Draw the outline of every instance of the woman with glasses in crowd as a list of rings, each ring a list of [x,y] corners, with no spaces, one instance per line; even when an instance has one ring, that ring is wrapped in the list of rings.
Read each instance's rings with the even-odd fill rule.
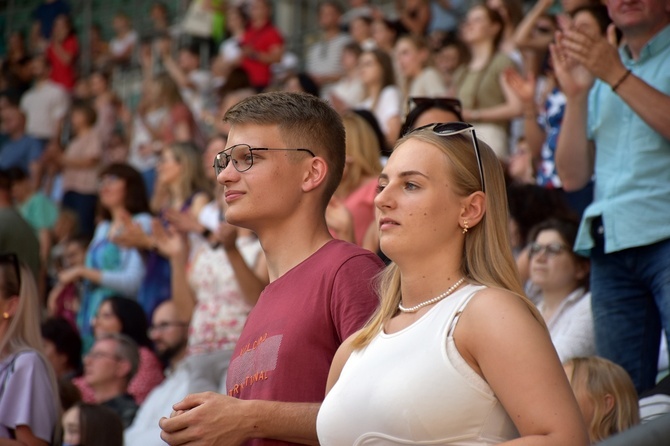
[[[46,446],[58,437],[60,404],[55,374],[48,361],[42,352],[42,340],[40,332],[40,305],[36,284],[30,271],[20,263],[16,254],[12,253],[0,254],[0,444],[10,444]]]
[[[100,305],[105,298],[114,295],[122,295],[128,298],[135,298],[145,277],[146,269],[140,252],[136,249],[123,247],[117,243],[116,238],[127,230],[129,226],[136,225],[141,231],[150,232],[151,226],[151,217],[141,174],[127,164],[112,164],[102,170],[99,176],[99,199],[101,220],[96,227],[95,233],[87,251],[85,265],[68,268],[59,274],[59,282],[63,285],[83,280],[84,285],[77,320],[85,352],[90,348],[94,341],[92,319],[97,313]]]
[[[588,356],[596,354],[589,288],[589,260],[576,254],[572,249],[578,230],[578,222],[565,219],[550,219],[536,226],[531,232],[528,254],[530,261],[530,281],[539,292],[539,309],[548,326],[552,341],[562,362],[574,357]]]
[[[467,445],[498,444],[587,445],[588,437],[578,406],[539,311],[523,294],[508,241],[504,175],[493,149],[477,139],[471,125],[459,122],[433,125],[413,131],[399,141],[379,179],[379,193],[375,200],[381,248],[394,263],[385,270],[380,284],[381,306],[368,325],[345,341],[333,360],[327,386],[327,395],[318,413],[317,430],[321,445],[403,444],[450,444]]]

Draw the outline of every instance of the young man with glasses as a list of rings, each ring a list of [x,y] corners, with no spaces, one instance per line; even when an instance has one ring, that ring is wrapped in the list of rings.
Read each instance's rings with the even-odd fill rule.
[[[300,93],[267,93],[246,99],[228,111],[224,119],[232,125],[228,140],[228,148],[216,157],[217,180],[223,185],[227,208],[225,216],[228,222],[251,229],[257,234],[267,258],[270,281],[250,314],[234,353],[227,376],[227,395],[207,394],[190,395],[174,406],[175,412],[171,418],[161,420],[162,438],[170,444],[190,444],[202,442],[213,444],[279,444],[316,443],[316,415],[324,396],[329,367],[338,346],[351,334],[363,326],[378,305],[371,281],[381,268],[381,261],[373,254],[348,243],[331,239],[325,220],[325,209],[342,176],[345,157],[344,127],[337,113],[320,99]]]

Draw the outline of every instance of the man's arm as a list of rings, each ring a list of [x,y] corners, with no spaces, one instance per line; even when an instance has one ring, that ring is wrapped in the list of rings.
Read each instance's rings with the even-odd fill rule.
[[[210,392],[190,395],[173,406],[175,413],[169,418],[162,418],[159,423],[162,430],[161,438],[171,446],[184,445],[221,445],[230,446],[239,445],[252,438],[266,438],[311,445],[318,445],[316,429],[316,418],[321,403],[293,403],[257,400],[243,400]]]

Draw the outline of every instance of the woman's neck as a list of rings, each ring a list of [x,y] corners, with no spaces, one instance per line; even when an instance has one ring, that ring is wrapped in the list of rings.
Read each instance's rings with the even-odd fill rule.
[[[578,284],[573,283],[568,285],[554,289],[548,290],[542,289],[542,300],[544,309],[543,312],[548,314],[553,315],[562,302],[573,292],[579,287]]]
[[[487,65],[493,55],[494,51],[492,43],[487,41],[484,41],[479,43],[473,44],[471,48],[471,53],[472,57],[469,66],[472,70],[477,70],[481,69]]]

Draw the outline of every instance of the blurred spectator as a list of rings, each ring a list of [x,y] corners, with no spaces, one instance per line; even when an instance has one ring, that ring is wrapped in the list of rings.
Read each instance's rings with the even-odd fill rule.
[[[96,119],[95,130],[98,132],[103,149],[103,164],[109,164],[105,162],[109,157],[108,151],[111,147],[112,137],[117,125],[119,104],[119,99],[112,90],[110,85],[111,77],[108,71],[95,70],[88,77],[91,95],[91,99],[95,109],[97,118]]]
[[[12,184],[12,196],[22,216],[33,228],[38,238],[40,245],[40,258],[43,269],[47,267],[49,260],[49,255],[51,248],[51,230],[55,224],[58,216],[58,210],[55,204],[46,196],[40,190],[36,190],[30,178],[26,172],[19,168],[13,168],[8,171]]]
[[[40,306],[36,285],[28,268],[21,262],[15,253],[8,253],[0,246],[0,276],[0,379],[3,384],[0,390],[0,442],[7,444],[14,443],[47,446],[59,438],[58,420],[59,404],[57,384],[54,373],[48,361],[42,353],[42,345],[39,328]],[[4,216],[0,221],[5,221]]]
[[[516,63],[520,67],[522,63],[521,54],[516,46],[514,37],[516,28],[523,18],[523,5],[522,0],[487,0],[486,5],[500,14],[503,20],[503,30],[501,39],[499,43],[498,49]]]
[[[349,26],[349,33],[354,42],[359,45],[362,50],[370,50],[376,48],[376,43],[372,35],[372,26],[373,20],[371,16],[361,15],[352,19]]]
[[[216,65],[220,69],[220,73],[225,83],[233,69],[240,66],[242,55],[241,42],[249,21],[248,17],[243,7],[232,4],[227,8],[226,19],[226,24],[228,37],[220,44],[218,54],[218,60],[220,65],[213,63],[212,70]]]
[[[52,31],[55,26],[55,22],[58,16],[69,14],[70,8],[66,0],[44,0],[32,13],[32,17],[34,21],[31,30],[31,53],[40,53],[46,48],[48,41],[52,36]]]
[[[61,317],[67,320],[73,327],[77,327],[77,315],[80,309],[83,284],[75,282],[65,283],[56,281],[49,293],[47,299],[47,315],[54,317]],[[90,242],[90,238],[86,236],[67,236],[59,242],[62,246],[62,252],[57,257],[60,263],[58,269],[54,272],[59,273],[61,271],[76,267],[85,267],[87,249]],[[54,228],[54,233],[60,232],[58,228]],[[60,218],[68,213],[61,212]],[[54,242],[58,242],[58,237],[54,237]]]
[[[52,34],[49,45],[46,50],[46,57],[49,61],[52,68],[50,74],[50,79],[61,85],[68,91],[72,90],[77,79],[76,64],[79,53],[79,43],[74,31],[70,17],[62,14],[55,18]]]
[[[59,380],[70,380],[82,373],[82,362],[81,355],[82,343],[78,333],[73,325],[67,320],[59,317],[54,317],[45,320],[41,325],[41,332],[44,352]]]
[[[89,41],[90,55],[93,68],[97,70],[102,70],[109,69],[110,57],[110,51],[109,42],[106,41],[103,36],[102,30],[99,24],[93,23],[89,29]]]
[[[113,296],[103,301],[93,319],[92,323],[96,340],[111,334],[121,334],[127,336],[134,341],[138,348],[139,362],[137,370],[128,385],[128,392],[138,404],[142,404],[149,392],[164,379],[162,365],[152,349],[153,345],[148,336],[148,330],[147,315],[138,303],[125,297]],[[78,378],[73,381],[81,392],[83,401],[88,402],[95,401],[93,391],[84,378]]]
[[[530,280],[539,290],[538,308],[546,322],[555,348],[562,363],[573,357],[591,356],[595,354],[595,346],[590,298],[588,290],[589,272],[589,260],[575,254],[572,249],[578,228],[578,221],[562,219],[550,219],[534,227],[530,235],[529,257],[530,261]]]
[[[446,38],[440,42],[433,54],[434,63],[436,68],[442,76],[442,81],[451,96],[455,90],[454,79],[454,75],[461,65],[469,63],[470,56],[467,47],[458,37],[454,35]]]
[[[359,59],[360,76],[365,92],[365,99],[356,107],[369,110],[375,115],[389,147],[393,146],[399,134],[401,123],[401,94],[395,83],[395,76],[391,59],[386,52],[380,49],[363,52]]]
[[[241,65],[249,76],[252,85],[258,92],[269,86],[271,79],[270,65],[281,61],[284,50],[284,41],[280,32],[271,24],[271,6],[268,0],[251,0],[249,10],[250,23],[241,40],[241,47],[243,55]]]
[[[618,49],[609,42],[615,40],[614,27],[610,26],[606,37],[574,27],[564,29],[556,46],[551,46],[554,69],[567,101],[556,153],[556,166],[565,190],[572,191],[583,188],[595,174],[594,202],[585,210],[574,251],[592,257],[591,287],[597,350],[598,354],[623,366],[631,376],[639,393],[653,386],[656,378],[660,335],[663,328],[670,329],[670,276],[666,273],[670,268],[670,185],[667,174],[670,169],[670,115],[661,111],[670,108],[670,86],[664,73],[670,72],[670,12],[666,0],[648,0],[639,13],[618,1],[608,2],[608,11],[614,25],[622,31],[624,44]],[[639,224],[643,214],[645,224]]]
[[[503,76],[503,70],[514,65],[512,60],[498,49],[503,38],[504,21],[498,12],[484,5],[476,5],[469,10],[462,28],[462,40],[467,45],[472,57],[469,63],[459,68],[454,76],[457,95],[463,104],[463,116],[466,121],[474,123],[479,138],[491,146],[501,159],[506,159],[509,154],[508,139],[510,120],[515,117],[521,115],[521,104],[517,97],[510,92]]]
[[[318,21],[320,32],[318,40],[310,45],[307,51],[305,63],[307,72],[320,88],[322,97],[327,98],[332,87],[345,73],[341,65],[342,54],[344,46],[351,41],[351,37],[347,34],[340,31],[339,23],[343,11],[339,3],[335,1],[324,1],[319,4],[318,11]]]
[[[439,72],[434,68],[430,62],[431,58],[430,50],[426,40],[422,37],[411,35],[400,37],[395,47],[396,58],[401,76],[400,86],[402,93],[402,104],[407,104],[408,97],[442,97],[447,95],[447,91]]]
[[[376,44],[376,48],[386,52],[389,56],[393,55],[395,44],[398,37],[398,30],[396,24],[384,18],[377,18],[373,21],[372,28],[372,36]]]
[[[398,14],[398,24],[403,33],[407,33],[416,36],[425,36],[428,25],[430,21],[430,17],[431,9],[429,0],[396,0],[396,10]]]
[[[70,100],[68,95],[61,85],[51,80],[51,66],[49,60],[43,56],[39,55],[32,58],[31,67],[34,78],[34,85],[22,96],[20,106],[26,117],[26,133],[31,136],[40,140],[44,149],[50,141],[57,141],[61,126],[69,108]]]
[[[138,33],[132,29],[131,19],[125,14],[119,13],[114,16],[112,22],[112,26],[115,35],[109,42],[109,53],[112,64],[122,67],[127,67],[132,63],[134,52],[138,42]]]
[[[112,164],[102,170],[95,180],[100,183],[99,191],[100,197],[100,221],[96,227],[95,234],[88,248],[85,266],[71,266],[59,273],[59,282],[64,285],[74,282],[83,281],[84,285],[80,308],[77,318],[77,322],[84,344],[84,351],[88,351],[92,343],[93,337],[91,322],[101,303],[107,297],[117,294],[135,298],[146,271],[141,255],[136,249],[120,247],[115,241],[115,237],[125,231],[129,225],[138,224],[145,231],[150,232],[150,220],[149,209],[140,174],[130,166],[122,164]]]
[[[381,168],[380,158],[381,148],[373,129],[364,118],[353,112],[349,112],[343,116],[346,140],[346,154],[344,171],[342,179],[326,211],[326,219],[330,229],[337,238],[361,245],[366,231],[374,219],[375,209],[373,201],[377,191],[377,181]]]
[[[39,183],[40,160],[43,150],[42,144],[36,139],[26,134],[25,129],[25,117],[21,110],[15,105],[8,105],[3,107],[0,116],[2,119],[2,131],[7,134],[8,139],[0,148],[0,169],[8,169],[14,167],[18,168],[29,174],[35,188]]]
[[[536,184],[536,176],[533,156],[527,141],[523,136],[517,140],[516,145],[509,160],[507,167],[507,173],[512,183],[519,184]]]
[[[52,155],[54,160],[62,169],[62,185],[63,191],[62,206],[76,212],[79,219],[79,228],[82,234],[91,235],[94,229],[94,219],[98,188],[98,164],[102,157],[103,152],[100,136],[95,130],[97,115],[92,106],[85,102],[73,103],[71,114],[71,122],[74,138],[69,144],[63,153],[48,154],[44,162],[49,164]]]
[[[161,303],[154,313],[152,325],[149,329],[150,336],[154,343],[156,351],[166,366],[166,379],[152,390],[140,407],[132,424],[124,432],[125,446],[161,446],[165,444],[160,438],[160,428],[157,422],[161,417],[169,417],[172,410],[172,404],[190,393],[208,391],[217,391],[217,387],[204,385],[202,381],[196,380],[186,354],[188,321],[179,314],[175,305],[171,300]]]
[[[30,87],[32,77],[30,67],[30,58],[26,48],[25,41],[22,33],[18,31],[14,31],[9,35],[7,51],[3,58],[1,65],[2,74],[7,84],[3,89],[8,89],[13,91],[20,96]]]
[[[208,103],[212,96],[212,78],[209,70],[201,69],[201,65],[199,48],[193,45],[180,47],[178,55],[178,60],[176,62],[172,57],[170,51],[169,41],[165,39],[161,42],[160,49],[161,59],[168,73],[174,82],[178,85],[181,96],[185,103],[187,104],[196,120],[199,120],[203,111],[209,104]]]
[[[32,227],[21,216],[14,208],[11,191],[11,182],[9,174],[5,171],[0,169],[0,252],[12,252],[17,254],[19,259],[27,264],[35,277],[40,272],[39,242]]]
[[[374,7],[370,4],[369,0],[348,0],[348,6],[340,19],[340,23],[343,28],[348,30],[351,34],[351,24],[356,18],[363,17],[367,17],[372,18],[374,13]]]
[[[80,403],[67,410],[62,416],[63,432],[63,445],[96,446],[123,446],[123,425],[121,419],[117,413],[110,408],[103,405]]]
[[[304,92],[320,98],[320,88],[314,78],[307,73],[301,72],[299,73],[290,75],[284,82],[283,91],[296,92]]]
[[[328,99],[330,103],[340,114],[346,110],[353,107],[364,99],[364,88],[361,80],[359,76],[358,66],[359,58],[362,52],[361,47],[355,42],[351,42],[343,47],[341,63],[344,73],[340,80],[333,85]]]
[[[573,358],[564,363],[564,368],[574,392],[588,430],[591,442],[596,443],[617,433],[622,432],[639,423],[638,397],[630,377],[623,368],[603,358],[592,356],[586,357]]]
[[[431,39],[438,38],[443,38],[446,34],[456,32],[462,17],[465,14],[468,2],[464,0],[430,0],[430,21],[428,25],[427,32]]]
[[[139,364],[139,358],[137,346],[133,340],[123,334],[108,334],[98,339],[84,358],[84,378],[86,382],[93,390],[95,402],[112,409],[120,418],[125,429],[132,423],[138,408],[137,402],[127,392],[128,384],[136,372]]]

